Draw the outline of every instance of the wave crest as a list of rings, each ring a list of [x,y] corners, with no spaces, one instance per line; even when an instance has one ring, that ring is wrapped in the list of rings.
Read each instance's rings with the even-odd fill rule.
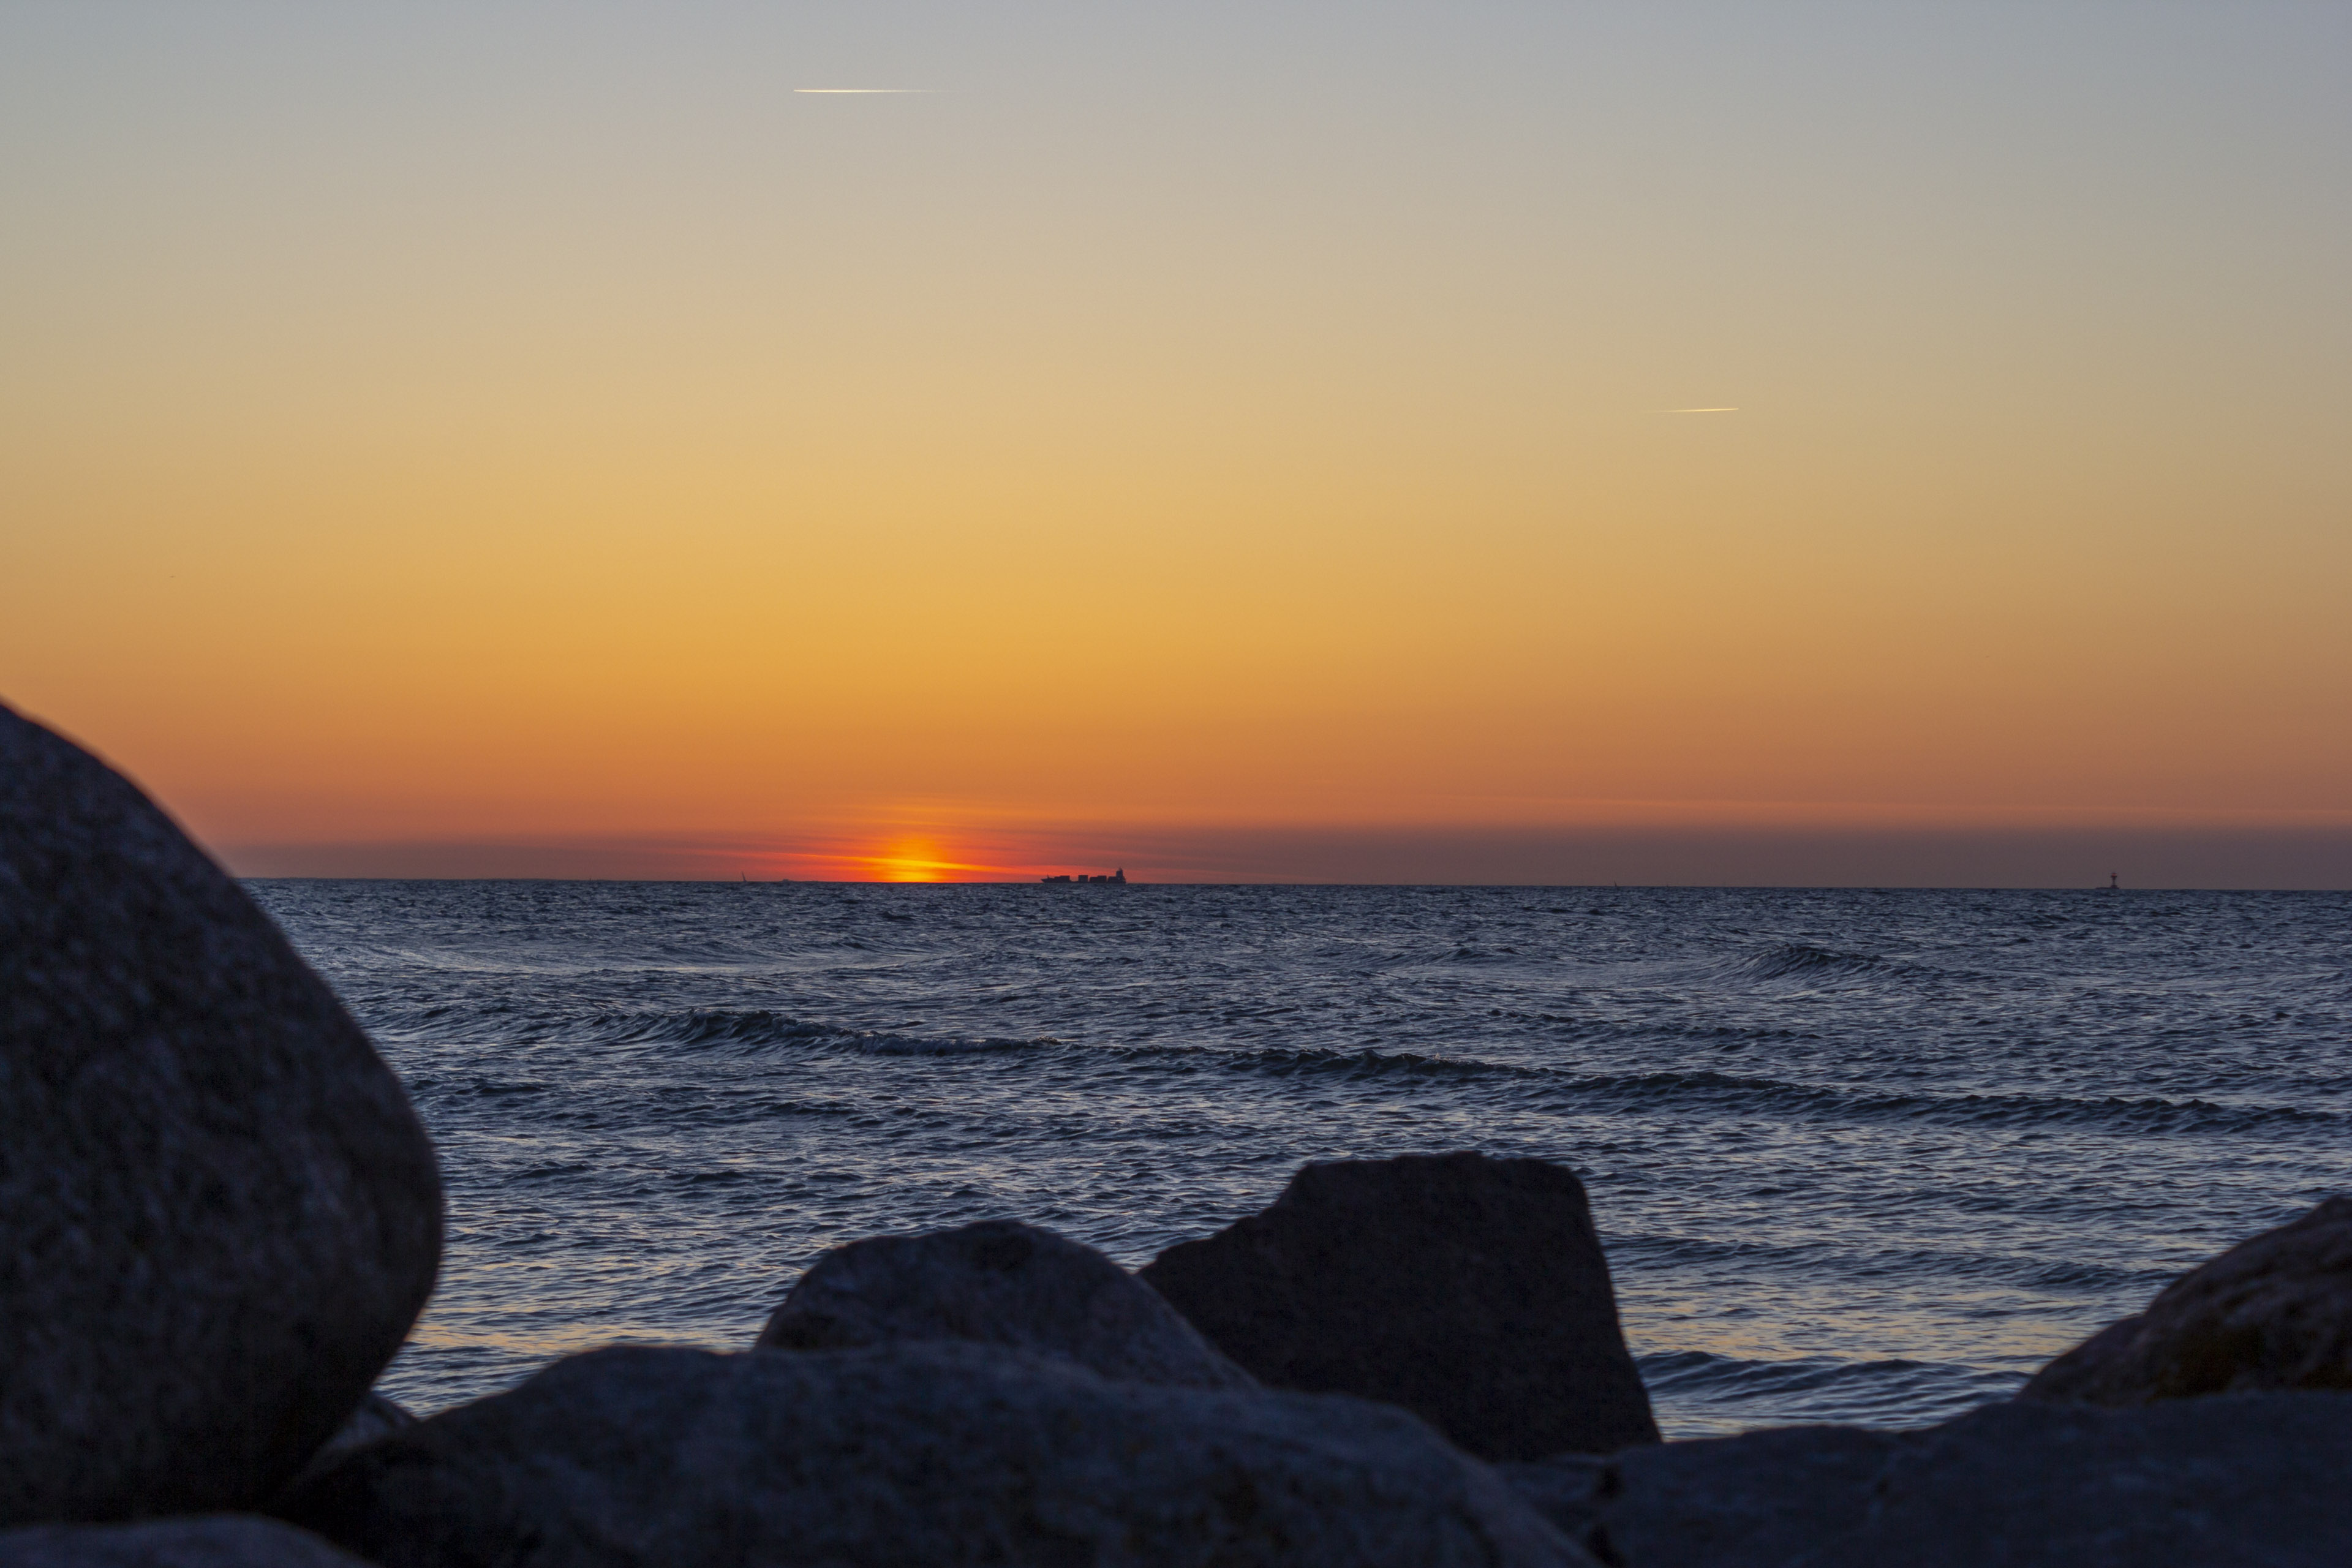
[[[1737,972],[1749,979],[1762,981],[1796,980],[1816,984],[1845,981],[1857,981],[1891,973],[1895,966],[1876,958],[1801,943],[1781,943],[1739,963]]]
[[[2010,1397],[2023,1380],[2021,1374],[1969,1366],[1898,1359],[1851,1362],[1819,1356],[1786,1362],[1752,1361],[1691,1350],[1640,1355],[1635,1361],[1652,1397],[1670,1401],[1680,1417],[1664,1435],[1671,1438],[1727,1435],[1753,1428],[1756,1405],[1769,1405],[1779,1421],[1868,1425],[1882,1427],[1931,1425],[1988,1402]]]

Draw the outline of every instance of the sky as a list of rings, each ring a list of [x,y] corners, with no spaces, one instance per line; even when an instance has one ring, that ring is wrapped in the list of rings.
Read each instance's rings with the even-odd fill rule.
[[[2352,887],[2352,7],[2333,4],[824,4],[8,3],[0,32],[0,699],[113,760],[241,873],[989,879],[1114,868],[1158,879],[2046,885]]]

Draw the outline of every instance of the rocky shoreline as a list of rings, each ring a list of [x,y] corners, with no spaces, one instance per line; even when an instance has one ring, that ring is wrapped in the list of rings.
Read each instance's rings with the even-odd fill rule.
[[[2342,1563],[2352,1548],[2352,1199],[2336,1198],[2210,1261],[2041,1372],[2018,1396],[1918,1432],[1813,1426],[1662,1443],[1623,1335],[1584,1187],[1559,1165],[1461,1153],[1307,1165],[1270,1207],[1129,1272],[1089,1247],[1013,1219],[853,1243],[818,1259],[741,1352],[622,1346],[564,1359],[508,1391],[417,1421],[369,1390],[421,1310],[437,1268],[442,1205],[429,1140],[362,1032],[252,902],[131,785],[66,741],[0,708],[0,1568],[525,1564],[1265,1564],[1714,1565]]]

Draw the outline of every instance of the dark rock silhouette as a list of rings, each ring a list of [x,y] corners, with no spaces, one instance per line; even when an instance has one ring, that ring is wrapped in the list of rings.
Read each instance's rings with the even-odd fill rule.
[[[1243,1388],[1255,1385],[1150,1288],[1094,1249],[1017,1221],[995,1220],[916,1237],[869,1238],[831,1250],[812,1266],[772,1314],[756,1344],[762,1350],[835,1350],[948,1340],[992,1344],[1066,1357],[1109,1379],[1208,1388]]]
[[[2305,1388],[2352,1389],[2352,1197],[2328,1199],[2294,1221],[2242,1242],[2180,1278],[2158,1294],[2142,1314],[2115,1323],[2048,1364],[2021,1392],[2020,1398],[2121,1406],[2225,1392]]]
[[[367,1564],[308,1532],[273,1520],[249,1515],[224,1514],[115,1525],[42,1525],[0,1531],[0,1568],[367,1568]]]
[[[724,1355],[691,1350],[619,1347],[566,1360],[510,1392],[440,1415],[363,1449],[288,1499],[278,1511],[388,1568],[529,1561],[536,1568],[637,1563],[1106,1564],[1337,1565],[1590,1565],[1507,1486],[1404,1413],[1352,1401],[1266,1393],[1224,1393],[1106,1381],[1066,1361],[968,1343],[936,1342],[881,1350]]]
[[[1569,1536],[1620,1568],[1977,1568],[1986,1564],[2048,1564],[2054,1568],[2140,1568],[2158,1563],[2263,1563],[2268,1568],[2321,1568],[2344,1563],[2352,1533],[2352,1394],[2290,1393],[2159,1405],[2124,1412],[2004,1401],[1924,1432],[1889,1433],[1833,1426],[1790,1428],[1630,1449],[1608,1458],[1500,1466],[1499,1471]]]
[[[1561,1456],[1547,1461],[1500,1465],[1496,1470],[1567,1534],[1612,1563],[1765,1564],[1791,1561],[1867,1521],[1874,1482],[1895,1453],[1898,1439],[1886,1433],[1841,1426],[1800,1426],[1752,1433],[1731,1438],[1639,1446],[1612,1457]]]
[[[1356,1394],[1412,1409],[1467,1451],[1490,1459],[1530,1459],[1567,1451],[1602,1452],[1658,1439],[1647,1396],[1623,1341],[1609,1276],[1581,1184],[1568,1169],[1536,1160],[1496,1160],[1470,1152],[1307,1165],[1271,1207],[1208,1238],[1166,1250],[1140,1275],[1232,1359],[1269,1386]]]
[[[58,736],[0,708],[0,1523],[107,1519],[257,1506],[296,1472],[362,1399],[424,1304],[437,1264],[442,1209],[432,1151],[396,1080],[337,1001],[250,900],[126,781]]]
[[[392,1434],[415,1425],[417,1418],[410,1411],[382,1394],[371,1392],[321,1447],[315,1452],[290,1486],[298,1486],[339,1463],[351,1453]]]

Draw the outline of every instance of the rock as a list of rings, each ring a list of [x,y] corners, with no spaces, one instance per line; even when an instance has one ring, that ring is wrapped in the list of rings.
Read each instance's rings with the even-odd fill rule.
[[[397,1081],[332,994],[247,897],[128,783],[64,740],[0,708],[0,1525],[250,1508],[269,1497],[332,1433],[397,1347],[429,1291],[437,1262],[442,1209],[432,1150]]]
[[[1759,1564],[1794,1561],[1832,1536],[1860,1528],[1868,1516],[1873,1485],[1899,1442],[1890,1434],[1849,1427],[1806,1426],[1759,1431],[1735,1437],[1637,1447],[1606,1459],[1572,1456],[1543,1463],[1498,1466],[1499,1472],[1564,1533],[1612,1563]]]
[[[1496,1477],[1404,1412],[1343,1399],[1108,1382],[1066,1360],[969,1343],[938,1342],[882,1349],[728,1355],[692,1350],[619,1346],[563,1361],[509,1392],[444,1413],[360,1451],[287,1500],[277,1511],[387,1568],[527,1562],[534,1568],[607,1568],[620,1564],[1039,1564],[1400,1565],[1591,1565]]]
[[[1602,1452],[1658,1439],[1646,1393],[1623,1342],[1607,1267],[1580,1182],[1568,1169],[1536,1160],[1496,1160],[1468,1152],[1306,1165],[1270,1208],[1204,1240],[1181,1244],[1161,1254],[1140,1275],[1234,1361],[1271,1387],[1349,1394],[1405,1406],[1471,1453],[1491,1459],[1533,1459],[1565,1451]]]
[[[403,1406],[382,1394],[371,1392],[321,1447],[310,1459],[289,1486],[297,1486],[333,1467],[351,1453],[392,1434],[415,1425],[417,1418]]]
[[[1618,1568],[2129,1568],[2187,1563],[2263,1564],[2270,1568],[2332,1568],[2352,1557],[2352,1394],[2283,1392],[2118,1410],[2004,1401],[1924,1432],[1888,1433],[1834,1426],[1790,1428],[1629,1449],[1607,1459],[1503,1466],[1499,1472],[1570,1538]]]
[[[2115,1412],[2010,1403],[1991,1405],[1905,1440],[1875,1484],[1868,1522],[1807,1562],[1822,1568],[1881,1568],[1891,1562],[1937,1568],[2032,1563],[2061,1568],[2137,1568],[2152,1563],[2262,1563],[2273,1568],[2338,1568],[2352,1553],[2352,1490],[2342,1483],[2352,1468],[2352,1395],[2275,1393]]]
[[[2142,1315],[2115,1323],[2048,1364],[2021,1389],[2020,1398],[2120,1406],[2218,1393],[2280,1389],[2352,1389],[2352,1196],[2328,1199],[2295,1221],[2243,1241],[2181,1277],[2158,1294]]]
[[[1864,1524],[1874,1483],[1896,1447],[1890,1434],[1850,1427],[1814,1426],[1758,1432],[1715,1444],[1680,1445],[1691,1451],[1664,1463],[1665,1444],[1630,1451],[1612,1459],[1613,1483],[1623,1492],[1640,1491],[1645,1507],[1606,1521],[1591,1538],[1613,1552],[1649,1563],[1777,1561],[1795,1556],[1824,1536]]]
[[[1495,1472],[1570,1540],[1591,1546],[1590,1535],[1618,1485],[1606,1457],[1564,1453],[1540,1461],[1501,1461],[1491,1466]],[[1643,1444],[1643,1451],[1657,1447]]]
[[[0,1531],[0,1568],[367,1568],[366,1564],[309,1532],[273,1520],[249,1515],[227,1514],[177,1518],[130,1525],[42,1525]]]
[[[1012,1220],[994,1220],[917,1237],[865,1239],[827,1252],[803,1276],[768,1321],[757,1349],[833,1350],[948,1340],[992,1344],[1068,1358],[1108,1379],[1206,1388],[1249,1388],[1255,1382],[1220,1353],[1153,1290],[1100,1253],[1053,1233]]]

